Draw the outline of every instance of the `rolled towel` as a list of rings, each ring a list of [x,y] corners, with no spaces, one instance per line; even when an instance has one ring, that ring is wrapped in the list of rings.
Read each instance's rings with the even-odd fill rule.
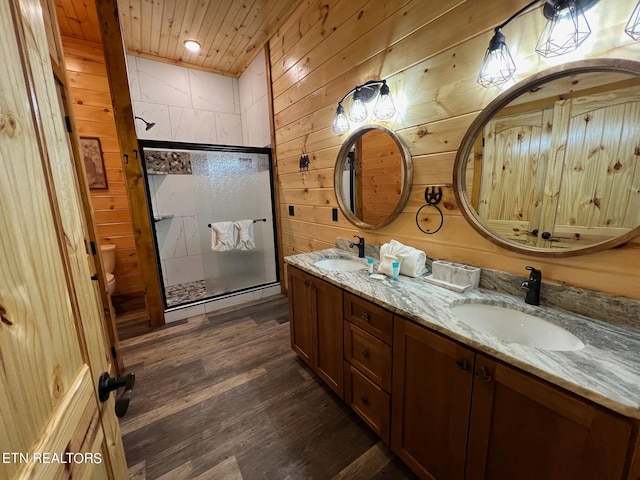
[[[211,244],[211,250],[219,252],[233,250],[235,246],[234,226],[233,222],[218,222],[211,224],[212,237]]]
[[[401,255],[402,259],[400,273],[407,276],[416,277],[423,275],[426,270],[426,256],[425,252],[409,247],[411,249],[408,253]]]
[[[402,243],[392,239],[389,243],[383,244],[380,248],[381,259],[386,254],[393,255],[403,260],[400,264],[400,274],[407,276],[414,277],[420,276],[424,274],[426,270],[426,256],[425,252],[403,244]]]

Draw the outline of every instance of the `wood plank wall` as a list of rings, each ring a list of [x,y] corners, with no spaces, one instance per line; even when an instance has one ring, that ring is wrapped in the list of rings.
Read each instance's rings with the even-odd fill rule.
[[[422,234],[415,224],[415,213],[424,202],[424,190],[427,185],[451,183],[455,154],[463,135],[480,110],[499,94],[499,89],[482,89],[475,80],[494,27],[526,4],[529,0],[509,0],[490,2],[479,0],[446,0],[434,2],[399,0],[388,2],[357,0],[329,0],[322,2],[303,1],[269,42],[272,87],[274,103],[275,144],[282,230],[281,234],[282,252],[287,255],[333,246],[336,237],[350,238],[355,234],[362,234],[368,242],[381,244],[393,238],[424,250],[431,256],[526,275],[525,265],[534,265],[542,270],[545,281],[567,284],[640,299],[640,241],[636,240],[622,247],[594,254],[563,259],[546,259],[516,254],[490,243],[473,230],[459,212],[451,188],[446,189],[443,201],[445,217],[443,229],[435,235]],[[409,203],[400,217],[390,225],[374,232],[357,230],[342,218],[332,222],[331,210],[337,203],[333,189],[333,167],[340,144],[347,136],[336,136],[330,129],[337,101],[357,84],[386,77],[402,114],[390,127],[395,130],[409,147],[414,163],[414,182]],[[590,12],[592,37],[572,59],[611,57],[637,59],[640,48],[623,31],[636,0],[615,0],[612,7],[600,1]],[[553,65],[533,52],[544,17],[538,9],[514,20],[503,30],[519,66],[518,80]],[[310,156],[309,172],[298,173],[299,158],[303,153]],[[295,217],[288,216],[288,205],[295,207]],[[570,59],[562,56],[557,62]]]
[[[91,199],[100,243],[112,243],[116,245],[116,294],[132,294],[143,292],[144,288],[139,269],[127,194],[116,130],[102,47],[100,44],[64,36],[62,40],[73,105],[79,137],[96,137],[100,139],[107,176],[108,190],[91,190]]]

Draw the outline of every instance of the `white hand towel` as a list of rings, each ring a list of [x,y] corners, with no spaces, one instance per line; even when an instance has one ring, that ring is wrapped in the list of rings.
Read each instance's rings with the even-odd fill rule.
[[[236,250],[248,250],[255,249],[256,247],[254,236],[254,222],[250,219],[245,220],[237,221],[234,224],[236,231],[236,237],[237,235],[235,246]]]
[[[220,252],[232,250],[235,246],[234,226],[233,222],[218,222],[211,224],[212,237],[211,246],[211,250]]]
[[[389,243],[383,244],[380,248],[380,254],[382,258],[386,254],[395,256],[402,260],[400,267],[400,272],[402,275],[414,277],[420,276],[425,273],[426,267],[426,256],[425,252],[403,244],[392,239]]]

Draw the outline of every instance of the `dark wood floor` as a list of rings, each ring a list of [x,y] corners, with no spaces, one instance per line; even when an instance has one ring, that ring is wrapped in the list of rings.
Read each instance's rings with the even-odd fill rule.
[[[286,298],[278,296],[250,306],[198,316],[122,342],[124,358],[128,370],[136,373],[135,393],[127,415],[120,420],[131,479],[268,480],[303,479],[411,479],[416,478],[379,440],[364,423],[299,360],[289,346],[288,308]]]
[[[126,340],[153,331],[146,308],[144,296],[140,294],[136,295],[119,295],[111,297],[116,316],[116,324],[119,340]]]

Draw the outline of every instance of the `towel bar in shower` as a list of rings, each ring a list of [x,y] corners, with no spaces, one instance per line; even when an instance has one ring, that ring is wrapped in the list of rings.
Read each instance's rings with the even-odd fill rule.
[[[265,218],[261,218],[263,219],[253,219],[253,223],[261,222],[265,222],[268,220]],[[210,229],[212,224],[211,223],[207,225]]]

